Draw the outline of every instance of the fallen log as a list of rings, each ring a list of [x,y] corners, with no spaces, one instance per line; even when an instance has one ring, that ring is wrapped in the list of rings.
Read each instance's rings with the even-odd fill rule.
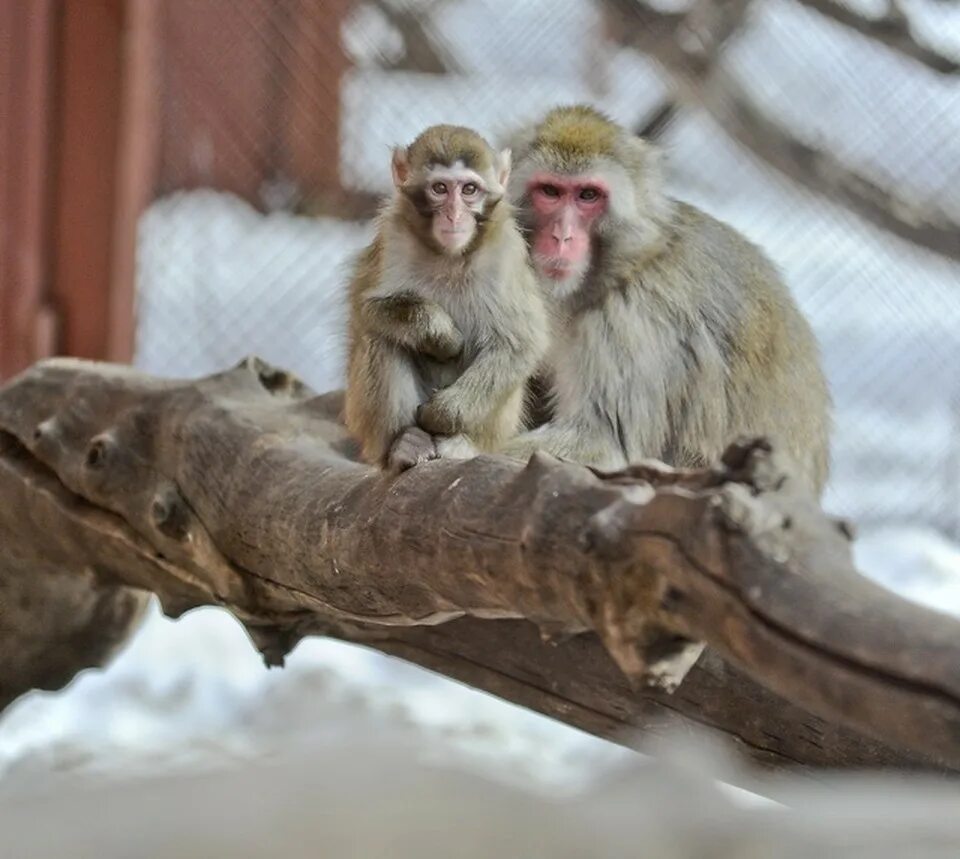
[[[955,769],[960,759],[960,622],[904,601],[860,576],[851,565],[848,531],[799,490],[762,441],[733,445],[720,469],[679,472],[651,462],[609,475],[537,454],[527,465],[500,456],[429,463],[394,478],[360,464],[339,420],[340,394],[316,396],[291,375],[250,358],[235,369],[198,381],[160,380],[120,366],[65,360],[44,361],[0,389],[0,586],[26,593],[15,629],[0,618],[0,647],[15,653],[17,635],[56,638],[60,619],[96,591],[115,611],[77,613],[72,671],[96,664],[133,628],[140,591],[154,592],[171,616],[203,604],[221,605],[243,622],[268,662],[275,665],[304,635],[332,635],[397,655],[606,737],[629,743],[668,714],[725,733],[756,759],[772,765]],[[35,659],[0,663],[0,704],[33,687],[56,688],[70,673],[61,661],[54,673],[34,648]],[[51,586],[51,576],[70,579],[72,587]]]

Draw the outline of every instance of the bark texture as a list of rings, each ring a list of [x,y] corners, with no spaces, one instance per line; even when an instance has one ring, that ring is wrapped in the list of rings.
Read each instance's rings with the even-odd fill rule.
[[[669,715],[722,731],[756,759],[775,765],[955,768],[960,759],[960,622],[906,602],[860,576],[852,566],[848,530],[798,490],[763,441],[735,444],[716,470],[676,471],[652,462],[607,475],[537,454],[526,464],[500,457],[430,463],[393,478],[360,464],[339,420],[340,394],[316,396],[291,375],[254,358],[225,373],[194,381],[160,380],[120,366],[65,360],[42,362],[0,390],[0,644],[5,655],[26,652],[29,658],[0,660],[0,704],[35,686],[56,687],[84,666],[100,664],[135,623],[144,590],[156,593],[171,616],[203,603],[223,606],[244,623],[268,663],[277,664],[303,635],[329,634],[395,654],[593,732],[628,743]]]

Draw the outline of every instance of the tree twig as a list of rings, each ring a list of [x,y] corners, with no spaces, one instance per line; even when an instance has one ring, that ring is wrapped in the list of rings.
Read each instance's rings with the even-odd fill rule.
[[[815,10],[820,14],[866,37],[883,44],[904,56],[908,57],[941,74],[953,75],[960,72],[960,61],[947,56],[917,40],[908,17],[895,6],[891,6],[887,13],[880,17],[870,18],[860,14],[853,9],[837,0],[796,0],[803,5]]]

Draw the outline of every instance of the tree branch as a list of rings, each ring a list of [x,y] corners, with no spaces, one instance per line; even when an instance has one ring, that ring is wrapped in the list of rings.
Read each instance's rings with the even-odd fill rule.
[[[74,591],[45,587],[30,607],[37,639],[55,633],[52,606],[67,612],[86,576],[87,587],[151,590],[173,616],[201,603],[223,605],[244,623],[268,661],[276,664],[303,635],[330,634],[402,656],[605,736],[631,743],[630,735],[666,712],[725,731],[758,759],[775,764],[956,767],[960,760],[960,622],[905,602],[859,576],[852,567],[846,533],[793,485],[764,444],[733,446],[719,471],[675,471],[651,462],[611,475],[537,455],[525,466],[502,457],[430,463],[394,478],[352,461],[354,446],[339,423],[340,395],[315,397],[294,378],[253,358],[231,371],[194,382],[164,381],[122,367],[65,360],[43,362],[0,390],[0,574],[27,592],[52,571],[75,578]],[[0,664],[0,700],[36,684],[37,667]],[[676,683],[688,668],[694,639],[711,645],[673,695],[642,682]],[[77,668],[98,661],[78,647]]]
[[[776,169],[810,189],[840,203],[866,220],[916,244],[956,260],[960,260],[960,226],[946,211],[932,203],[910,200],[849,168],[829,153],[803,141],[767,116],[733,77],[716,64],[706,63],[700,52],[687,47],[684,35],[685,15],[659,12],[633,0],[603,0],[608,13],[616,17],[611,31],[617,33],[622,44],[631,46],[651,56],[665,70],[682,101],[705,110],[728,134]]]
[[[462,70],[451,53],[433,35],[430,20],[436,6],[441,3],[433,3],[430,8],[418,8],[412,9],[399,7],[387,0],[371,0],[372,3],[399,33],[403,44],[403,54],[397,61],[384,64],[384,68],[399,71],[412,71],[429,74],[447,74],[458,73]]]
[[[752,0],[739,0],[717,4],[711,0],[698,0],[684,16],[683,26],[696,40],[694,51],[698,55],[701,70],[711,67],[719,61],[724,44],[739,31],[743,24]],[[668,97],[650,111],[638,127],[636,134],[643,139],[656,141],[661,138],[679,113],[679,106],[675,98]]]
[[[883,16],[874,19],[864,16],[837,0],[796,0],[802,4],[850,29],[926,66],[936,72],[950,75],[960,73],[960,62],[941,53],[919,42],[914,34],[908,17],[894,6]]]

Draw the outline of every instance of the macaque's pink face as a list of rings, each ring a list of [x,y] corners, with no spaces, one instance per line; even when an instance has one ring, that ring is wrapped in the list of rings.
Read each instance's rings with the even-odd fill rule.
[[[533,212],[534,230],[532,257],[537,270],[543,275],[554,280],[563,280],[580,276],[585,272],[590,260],[592,231],[598,219],[608,210],[609,190],[605,183],[596,177],[541,173],[534,176],[528,184],[527,189]]]
[[[427,177],[425,189],[426,198],[433,210],[432,233],[437,243],[450,255],[457,255],[467,247],[477,230],[477,215],[482,211],[487,192],[481,177],[473,171],[463,168],[454,167],[450,168],[434,168]]]

